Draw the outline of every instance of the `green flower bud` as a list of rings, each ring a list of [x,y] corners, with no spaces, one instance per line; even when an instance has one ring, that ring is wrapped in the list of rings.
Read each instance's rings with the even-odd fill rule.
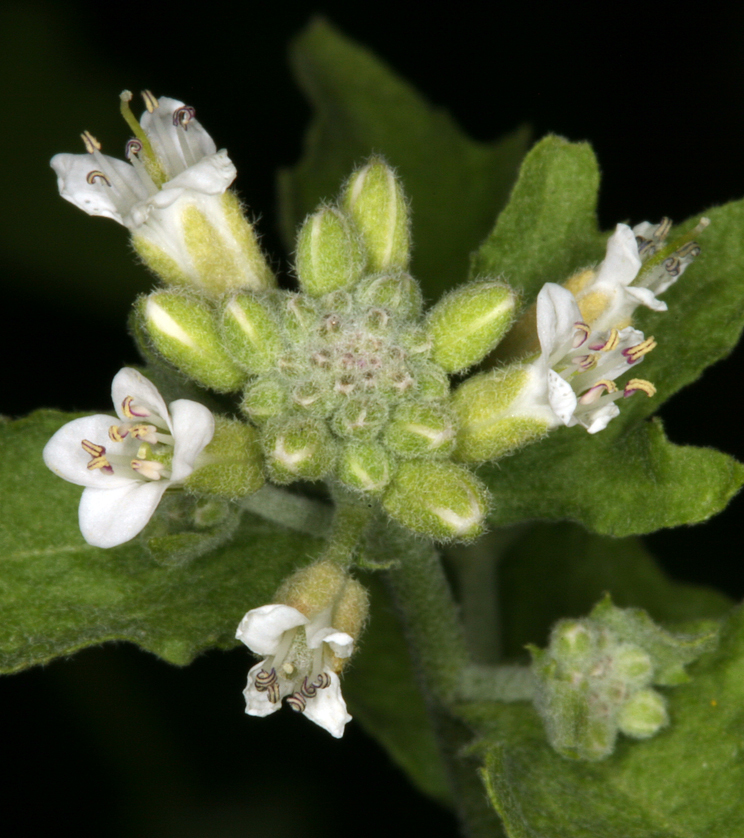
[[[456,438],[454,418],[450,411],[440,404],[428,404],[410,403],[399,406],[384,432],[384,443],[391,451],[400,456],[410,458],[429,456],[445,457],[453,450]]]
[[[288,410],[290,403],[290,399],[286,389],[282,384],[272,379],[261,378],[246,388],[241,406],[241,410],[253,421],[258,424],[280,415]]]
[[[246,376],[235,364],[224,349],[217,331],[212,313],[204,300],[173,292],[156,292],[139,300],[138,305],[138,314],[150,342],[163,357],[191,378],[204,385],[219,392],[230,392],[240,389]]]
[[[364,442],[352,442],[343,446],[338,460],[336,475],[343,484],[354,490],[367,493],[376,494],[382,491],[389,483],[395,471],[395,462],[389,453],[380,444]]]
[[[398,273],[394,274],[370,275],[363,278],[354,289],[355,298],[365,307],[378,307],[387,311],[393,316],[403,319],[410,319],[416,317],[420,314],[422,306],[422,295],[418,284],[408,273]]]
[[[315,302],[305,295],[299,294],[285,294],[282,303],[282,321],[285,326],[287,337],[290,342],[306,339],[309,332],[318,325],[318,310]]]
[[[227,302],[223,310],[221,328],[224,344],[237,363],[250,373],[254,374],[268,371],[274,368],[277,357],[282,349],[282,342],[280,328],[273,311],[261,300],[250,294],[238,294]]]
[[[665,698],[651,688],[637,691],[623,706],[618,716],[618,726],[621,732],[633,738],[640,739],[645,739],[653,736],[669,723],[669,718]]]
[[[652,682],[654,674],[654,667],[650,655],[638,646],[631,644],[623,644],[613,653],[613,673],[629,687],[638,688],[647,686]]]
[[[298,237],[296,259],[296,270],[303,290],[314,297],[353,285],[360,277],[364,264],[364,255],[359,237],[349,217],[335,207],[323,207],[305,220]]]
[[[293,416],[284,422],[266,429],[262,437],[262,444],[271,478],[274,482],[282,484],[301,479],[310,480],[319,480],[333,469],[336,451],[335,444],[324,422],[302,417]]]
[[[382,505],[392,518],[415,532],[439,540],[472,540],[482,533],[484,520],[488,510],[489,496],[485,486],[467,469],[448,462],[438,462],[415,460],[401,464],[389,488],[382,498]]]
[[[452,406],[457,417],[458,431],[455,457],[463,462],[476,463],[497,459],[545,435],[550,427],[549,410],[543,415],[529,403],[530,377],[527,368],[518,365],[470,377],[455,390],[452,399]]]
[[[345,439],[364,440],[372,440],[379,434],[388,417],[388,409],[386,404],[369,398],[346,398],[331,420],[331,427],[335,434]]]
[[[307,379],[295,385],[291,392],[290,397],[295,406],[312,414],[317,417],[326,417],[337,407],[340,395],[312,379]]]
[[[263,458],[256,430],[246,424],[221,416],[216,416],[215,432],[213,438],[200,457],[198,466],[185,482],[186,489],[194,493],[211,494],[233,499],[254,493],[264,484]]]
[[[428,401],[445,399],[450,394],[450,385],[449,378],[437,364],[424,360],[412,362],[410,369],[415,383],[415,396],[419,399]]]
[[[517,297],[505,283],[489,280],[481,280],[466,284],[443,297],[428,314],[427,329],[433,344],[432,359],[450,373],[459,372],[481,361],[499,342],[513,322]]]
[[[560,622],[555,628],[551,637],[551,645],[554,649],[554,654],[567,661],[573,659],[582,660],[595,651],[596,641],[596,632],[583,622],[566,620]]]
[[[404,269],[408,266],[410,247],[409,214],[406,199],[401,186],[392,169],[379,157],[373,157],[366,165],[354,173],[345,186],[340,204],[352,217],[361,233],[367,253],[367,268],[371,273],[392,269]]]

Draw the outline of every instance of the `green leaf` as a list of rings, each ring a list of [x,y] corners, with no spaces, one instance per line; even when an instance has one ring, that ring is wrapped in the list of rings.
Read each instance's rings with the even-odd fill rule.
[[[744,775],[744,612],[740,607],[723,622],[720,646],[690,666],[691,681],[668,692],[671,726],[646,742],[620,741],[614,754],[602,763],[578,763],[565,760],[550,749],[535,711],[529,705],[481,703],[462,707],[462,714],[481,734],[475,750],[484,758],[483,776],[491,802],[503,819],[509,838],[726,838],[744,833],[744,808],[741,801]]]
[[[42,446],[62,424],[76,417],[50,410],[37,412],[24,419],[0,425],[0,497],[4,512],[0,519],[0,608],[4,617],[0,629],[0,672],[11,672],[108,640],[129,640],[171,662],[183,666],[208,647],[228,648],[235,645],[234,632],[245,611],[270,601],[282,578],[317,554],[323,543],[304,534],[292,533],[251,514],[244,514],[230,543],[185,563],[158,564],[146,548],[146,536],[110,550],[92,547],[83,541],[77,526],[77,510],[81,489],[51,474],[41,459]],[[178,543],[177,550],[194,556],[194,545]],[[159,531],[157,520],[151,530]]]
[[[371,609],[370,624],[344,678],[343,691],[352,714],[388,751],[393,760],[404,770],[420,790],[448,806],[452,803],[439,749],[424,700],[418,686],[402,628],[393,610],[389,594],[381,583],[379,574],[368,574],[363,581],[371,592]]]
[[[560,618],[585,616],[606,591],[618,606],[644,608],[656,622],[672,623],[721,617],[731,608],[732,600],[712,589],[672,581],[662,572],[639,538],[618,539],[595,535],[574,524],[535,525],[506,552],[499,566],[499,589],[502,618],[504,652],[508,657],[522,654],[526,644],[545,645],[552,625]]]
[[[557,429],[549,438],[479,471],[495,498],[490,519],[493,525],[506,525],[526,520],[575,521],[595,532],[618,537],[651,532],[661,528],[701,522],[722,510],[744,482],[744,466],[729,456],[713,449],[674,445],[665,437],[661,420],[656,419],[615,432],[612,422],[606,431],[590,436],[580,427]]]
[[[497,212],[504,205],[526,147],[528,131],[521,129],[492,144],[470,141],[444,111],[433,107],[367,50],[354,43],[322,20],[315,20],[292,46],[291,58],[297,79],[317,112],[308,132],[304,157],[296,167],[280,172],[279,182],[282,226],[287,247],[293,248],[296,228],[321,200],[335,199],[345,178],[373,152],[382,153],[398,171],[413,207],[413,273],[423,284],[426,297],[436,299],[442,291],[465,279],[469,254],[489,231]]]
[[[561,283],[579,268],[601,259],[604,252],[603,237],[598,231],[596,213],[599,184],[599,167],[589,143],[571,143],[561,137],[549,135],[538,142],[525,157],[508,204],[498,217],[495,227],[472,258],[471,274],[502,276],[523,293],[523,303],[531,303],[545,282]]]

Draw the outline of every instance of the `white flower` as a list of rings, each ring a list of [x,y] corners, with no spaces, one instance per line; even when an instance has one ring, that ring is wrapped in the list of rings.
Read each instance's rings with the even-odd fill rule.
[[[644,222],[631,229],[628,225],[618,224],[615,231],[608,239],[605,258],[596,270],[583,272],[565,283],[575,296],[585,322],[600,332],[616,327],[620,328],[630,324],[634,311],[640,304],[656,312],[667,311],[667,304],[656,297],[671,286],[700,252],[699,246],[691,237],[706,227],[710,221],[703,218],[693,231],[676,242],[676,248],[660,261],[650,261],[666,244],[665,240],[671,228],[669,218],[656,225]]]
[[[656,392],[651,382],[632,378],[620,391],[613,381],[625,373],[656,346],[653,337],[645,339],[643,333],[631,327],[599,331],[584,322],[573,294],[561,286],[547,282],[537,296],[537,328],[542,355],[532,364],[532,398],[538,403],[547,401],[554,416],[553,425],[563,424],[569,426],[581,423],[591,434],[601,430],[620,412],[614,401],[640,390],[651,396]]]
[[[136,249],[149,266],[169,282],[178,282],[220,292],[228,286],[258,288],[265,287],[264,262],[257,249],[250,226],[243,219],[234,196],[225,193],[238,174],[225,149],[217,151],[214,141],[196,119],[194,109],[177,100],[164,97],[157,99],[147,91],[143,95],[147,108],[138,126],[129,109],[130,93],[126,90],[121,96],[123,113],[137,136],[126,145],[127,162],[101,154],[101,144],[87,131],[82,136],[88,154],[57,154],[51,160],[61,196],[89,214],[111,218],[129,229]]]
[[[331,608],[324,609],[311,619],[293,607],[282,604],[270,604],[249,611],[238,626],[236,637],[264,659],[249,671],[247,687],[244,691],[247,714],[264,717],[278,710],[284,697],[294,710],[299,711],[337,738],[343,735],[344,727],[351,719],[341,693],[339,675],[344,660],[352,654],[355,639],[331,625]]]
[[[60,477],[84,487],[79,509],[79,521],[82,534],[88,543],[100,547],[112,547],[128,541],[140,532],[148,522],[167,488],[183,483],[193,471],[198,457],[214,435],[214,416],[204,405],[183,399],[172,402],[169,410],[157,389],[135,369],[124,368],[114,377],[111,396],[119,419],[106,415],[94,415],[74,420],[58,430],[44,448],[43,455],[45,464]]]

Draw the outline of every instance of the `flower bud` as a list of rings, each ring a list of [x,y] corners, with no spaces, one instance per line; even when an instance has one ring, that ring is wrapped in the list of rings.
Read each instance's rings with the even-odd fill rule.
[[[221,324],[221,330],[224,344],[236,362],[248,372],[253,374],[265,372],[274,368],[277,357],[282,349],[282,342],[280,328],[273,313],[264,301],[250,294],[243,293],[235,296],[224,307]]]
[[[370,442],[354,442],[344,445],[339,456],[336,474],[340,481],[349,488],[362,492],[374,494],[379,493],[387,487],[395,471],[395,464],[393,459],[383,446]]]
[[[219,392],[231,392],[239,389],[245,379],[245,375],[234,363],[224,350],[211,312],[203,300],[173,292],[155,292],[147,297],[139,298],[138,312],[148,339],[161,355],[185,374],[202,384]]]
[[[203,465],[199,466],[185,482],[186,489],[191,492],[216,495],[228,498],[236,498],[255,493],[265,482],[263,471],[263,458],[256,430],[249,425],[221,416],[216,416],[215,432],[211,442],[205,449],[202,456]]]
[[[417,398],[426,401],[446,399],[450,392],[450,384],[448,376],[437,364],[424,360],[413,362],[410,368],[415,382],[415,394]]]
[[[643,739],[650,738],[669,723],[669,719],[665,699],[655,690],[650,688],[636,692],[621,708],[618,718],[618,726],[621,732],[635,739]]]
[[[314,480],[322,478],[332,470],[335,457],[335,445],[325,423],[311,419],[293,416],[286,421],[265,430],[262,440],[267,466],[273,481],[280,484],[289,483],[299,479]]]
[[[282,321],[285,327],[288,340],[293,341],[306,340],[309,332],[318,324],[318,314],[316,303],[307,296],[300,294],[287,294],[284,298],[282,304]]]
[[[516,365],[507,368],[477,375],[465,380],[455,391],[452,398],[452,406],[457,417],[458,429],[455,457],[463,462],[476,463],[497,459],[545,435],[550,427],[552,415],[549,407],[541,406],[531,398],[534,385],[533,376],[528,368]]]
[[[483,484],[468,470],[448,462],[437,462],[415,460],[401,464],[390,486],[382,498],[382,505],[392,518],[415,532],[439,540],[471,540],[482,533],[484,519],[488,510],[489,496]]]
[[[392,169],[379,157],[373,157],[366,165],[354,173],[345,186],[340,204],[352,217],[361,233],[367,253],[367,268],[371,273],[394,269],[404,269],[408,266],[410,247],[409,214],[406,199],[401,186]]]
[[[448,294],[429,312],[427,329],[433,344],[432,359],[449,373],[459,372],[481,361],[499,342],[513,322],[517,296],[506,284],[491,280],[482,280],[469,283]]]
[[[251,384],[246,388],[241,406],[241,410],[254,422],[258,424],[282,414],[288,409],[290,402],[286,388],[280,383],[272,379],[263,378]]]
[[[361,398],[347,398],[333,416],[331,424],[332,429],[339,437],[360,441],[374,439],[379,433],[388,417],[388,409],[385,403],[369,398],[359,397]]]
[[[296,269],[303,290],[314,297],[350,286],[358,280],[364,266],[364,257],[358,234],[347,215],[334,207],[324,207],[306,219],[300,231],[297,242]]]
[[[422,307],[422,295],[418,284],[408,273],[396,273],[394,274],[370,275],[363,278],[354,290],[355,297],[363,305],[367,307],[378,307],[384,309],[392,315],[404,319],[410,319],[419,315]]]
[[[397,455],[408,458],[430,456],[445,457],[453,450],[456,439],[456,431],[453,417],[449,410],[437,403],[422,404],[416,403],[408,403],[400,406],[395,412],[384,433],[384,444]]]

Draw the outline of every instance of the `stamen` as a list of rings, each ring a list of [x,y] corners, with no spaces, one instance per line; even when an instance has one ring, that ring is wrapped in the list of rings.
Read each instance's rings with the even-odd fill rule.
[[[315,697],[317,693],[317,689],[315,685],[311,683],[308,683],[308,678],[306,677],[300,690],[300,692],[303,696],[307,698],[311,698]]]
[[[99,170],[91,170],[86,177],[86,182],[91,185],[95,184],[97,182],[101,182],[108,187],[112,186],[111,182],[105,174]]]
[[[105,447],[94,443],[85,439],[81,441],[81,445],[84,451],[92,457],[98,457],[104,455],[106,451]]]
[[[306,708],[306,700],[301,692],[297,692],[287,697],[287,703],[295,712],[303,712]]]
[[[278,683],[274,683],[267,688],[267,697],[270,703],[275,704],[279,702],[281,698],[281,693],[280,688]]]
[[[130,419],[145,418],[150,416],[152,414],[143,406],[134,404],[134,399],[130,396],[126,396],[122,403],[122,411],[126,417]]]
[[[276,684],[278,679],[275,669],[273,668],[268,672],[262,668],[256,676],[254,682],[257,691],[262,692],[269,691],[272,685]]]
[[[156,97],[148,90],[143,90],[141,94],[145,104],[145,106],[149,113],[153,113],[159,106],[159,103]]]
[[[617,328],[612,328],[609,336],[606,342],[599,351],[606,352],[612,351],[617,348],[619,341],[619,332]]]
[[[578,399],[579,403],[584,405],[593,403],[603,395],[602,390],[609,394],[617,391],[617,387],[614,382],[608,379],[602,379],[587,391]]]
[[[132,157],[137,155],[143,150],[143,143],[138,139],[132,138],[126,143],[125,150],[125,155],[126,159],[131,161]]]
[[[657,392],[655,386],[649,381],[641,379],[632,379],[626,383],[623,395],[627,398],[637,391],[645,392],[648,397],[654,396]]]
[[[671,229],[672,223],[671,219],[667,217],[663,217],[661,221],[653,231],[652,234],[653,238],[659,241],[663,241],[668,235]]]
[[[655,348],[658,345],[653,336],[651,336],[635,346],[623,350],[622,353],[627,359],[629,364],[635,363]]]
[[[152,444],[158,443],[157,434],[157,429],[154,425],[144,424],[139,424],[131,427],[130,432],[134,438],[143,440]]]
[[[109,438],[114,442],[121,443],[129,432],[128,426],[124,425],[119,426],[113,425],[109,429]]]
[[[318,679],[312,685],[319,689],[323,689],[329,687],[331,683],[331,679],[329,674],[325,672],[321,672],[318,677]]]
[[[587,340],[591,331],[589,325],[580,321],[574,324],[574,327],[577,331],[573,339],[573,348],[578,348]]]
[[[102,145],[89,131],[85,131],[80,135],[83,141],[87,152],[92,154],[97,151],[101,151]]]
[[[184,105],[175,110],[173,114],[173,125],[177,127],[182,127],[187,131],[189,122],[195,118],[195,110],[192,106]]]

